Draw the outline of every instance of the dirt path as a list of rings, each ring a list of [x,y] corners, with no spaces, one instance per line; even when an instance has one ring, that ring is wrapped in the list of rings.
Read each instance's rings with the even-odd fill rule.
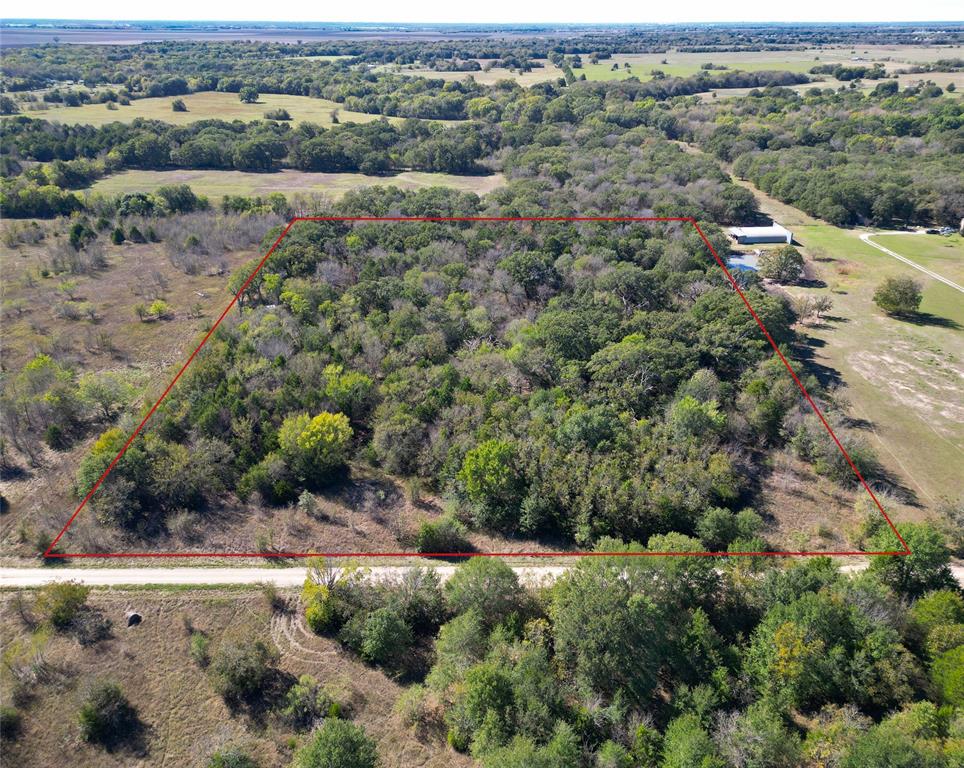
[[[891,250],[872,240],[873,236],[884,235],[924,235],[923,232],[916,231],[912,232],[902,231],[881,231],[861,234],[860,239],[867,244],[876,249],[947,285],[952,288],[964,294],[964,288],[956,283]]]
[[[72,580],[93,586],[182,585],[235,585],[269,583],[279,587],[300,587],[305,581],[307,569],[303,567],[287,568],[181,568],[0,568],[0,587],[34,587],[56,581]],[[522,583],[531,586],[557,578],[567,570],[567,566],[533,566],[513,568]],[[371,581],[389,581],[399,579],[413,566],[375,566],[365,569]],[[457,565],[434,566],[433,568],[443,582],[454,574]]]
[[[229,585],[270,583],[280,587],[300,587],[306,578],[307,568],[149,568],[129,569],[1,568],[0,573],[0,588],[35,587],[56,581],[74,580],[93,586],[181,585]],[[568,566],[531,566],[513,568],[522,583],[528,586],[534,586],[555,580],[568,570]],[[388,581],[400,578],[412,566],[377,566],[366,569],[369,579],[376,581]],[[867,560],[840,566],[840,571],[847,573],[862,571],[868,566]],[[434,567],[442,581],[452,578],[457,566]],[[955,565],[951,568],[957,581],[964,587],[964,566]],[[273,626],[275,632],[290,634],[291,627]]]

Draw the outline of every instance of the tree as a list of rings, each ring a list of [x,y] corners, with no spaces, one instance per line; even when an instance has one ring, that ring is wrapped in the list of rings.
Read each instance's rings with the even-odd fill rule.
[[[964,643],[943,653],[934,660],[931,672],[932,678],[943,702],[954,707],[964,706]]]
[[[782,283],[795,283],[803,273],[804,261],[799,251],[793,245],[787,245],[778,249],[772,250],[765,250],[759,257],[759,272],[761,276]]]
[[[802,763],[799,738],[787,730],[779,715],[769,708],[766,703],[758,702],[742,713],[725,716],[719,721],[716,738],[720,751],[731,764],[745,768],[794,768]]]
[[[444,586],[446,600],[453,613],[461,614],[474,609],[488,626],[493,626],[512,613],[520,610],[524,596],[516,574],[504,561],[498,558],[476,557],[461,565]]]
[[[321,483],[328,479],[334,471],[344,465],[347,459],[353,432],[348,419],[343,413],[332,413],[324,411],[313,417],[305,413],[287,417],[278,432],[278,442],[283,455],[294,472],[310,483]]]
[[[899,526],[898,530],[912,553],[908,555],[897,556],[885,555],[871,557],[870,572],[901,595],[918,597],[932,590],[957,587],[949,567],[950,553],[940,532],[929,523],[909,523]],[[900,549],[900,545],[890,528],[886,526],[873,536],[867,545],[871,551],[891,551]]]
[[[514,527],[513,517],[517,518],[519,505],[524,495],[524,481],[518,469],[518,458],[515,447],[509,443],[495,439],[482,442],[466,454],[458,477],[469,501],[476,505],[476,519],[481,526],[503,529]]]
[[[371,613],[365,621],[360,652],[362,657],[367,661],[378,664],[388,664],[396,662],[411,646],[413,638],[411,629],[396,608],[386,606],[377,609]]]
[[[641,703],[648,700],[655,687],[659,668],[663,665],[668,649],[668,634],[673,626],[651,598],[637,591],[636,580],[643,575],[636,565],[619,558],[585,558],[559,581],[553,591],[549,612],[553,625],[556,661],[568,676],[586,692],[614,696],[618,691],[629,701]],[[594,627],[593,633],[584,631],[587,626]]]
[[[278,657],[277,651],[260,640],[226,640],[218,649],[211,662],[209,670],[215,690],[228,702],[241,702],[249,700],[258,694],[266,684],[273,673],[273,665]]]
[[[726,763],[718,754],[712,740],[701,724],[698,715],[690,713],[680,716],[669,723],[665,733],[662,768],[726,768]]]
[[[255,88],[250,86],[245,86],[240,89],[239,94],[239,98],[242,103],[256,103],[259,98],[259,94]]]
[[[114,417],[115,409],[126,405],[133,395],[134,389],[126,380],[124,376],[116,372],[105,371],[98,373],[89,373],[82,376],[78,383],[78,395],[82,401],[90,407],[96,407],[100,412],[100,416],[105,420],[110,420]]]
[[[899,276],[886,278],[877,288],[874,293],[873,299],[876,305],[889,314],[897,316],[911,315],[917,312],[922,298],[922,289],[918,282],[908,277]]]
[[[177,112],[187,112],[188,109],[183,99],[177,98],[172,101],[172,111]]]
[[[379,762],[375,743],[361,727],[341,719],[326,719],[323,725],[313,733],[309,741],[296,753],[291,768],[376,768]]]
[[[94,685],[87,694],[78,714],[82,739],[109,747],[122,742],[132,735],[138,724],[137,712],[130,704],[117,684],[109,682],[103,682]]]

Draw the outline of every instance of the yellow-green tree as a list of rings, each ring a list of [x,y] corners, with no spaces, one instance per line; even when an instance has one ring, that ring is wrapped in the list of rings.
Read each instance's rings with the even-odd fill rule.
[[[347,417],[341,413],[322,412],[313,417],[303,413],[287,417],[282,424],[278,434],[278,440],[282,453],[292,469],[305,481],[313,483],[322,482],[331,476],[333,471],[345,464],[353,432]]]

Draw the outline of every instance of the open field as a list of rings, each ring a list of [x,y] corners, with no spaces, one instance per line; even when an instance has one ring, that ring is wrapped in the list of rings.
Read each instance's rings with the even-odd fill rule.
[[[506,179],[500,174],[477,176],[461,176],[449,174],[408,171],[389,176],[369,176],[359,173],[315,173],[285,169],[274,173],[255,173],[217,170],[125,171],[99,180],[91,187],[92,191],[107,194],[119,194],[138,191],[148,193],[163,185],[179,183],[188,184],[196,192],[215,200],[225,195],[266,195],[273,192],[292,193],[320,193],[336,198],[351,190],[372,186],[396,186],[403,189],[413,190],[436,186],[446,187],[483,195],[503,185]]]
[[[874,241],[959,284],[964,284],[964,237],[958,234],[948,236],[926,235],[895,235],[879,234],[872,237]]]
[[[498,67],[493,67],[486,71],[484,68],[489,60],[479,59],[479,63],[483,66],[483,70],[471,72],[457,71],[439,71],[417,65],[387,65],[376,67],[376,71],[384,71],[444,80],[448,82],[457,82],[470,77],[480,84],[491,85],[501,80],[513,80],[526,88],[540,82],[553,81],[564,76],[562,70],[557,67],[546,59],[535,59],[544,66],[525,72],[520,72]]]
[[[210,91],[190,94],[179,97],[160,97],[133,100],[128,106],[118,106],[116,110],[109,110],[105,104],[88,104],[77,107],[50,105],[50,109],[43,111],[26,111],[27,115],[68,124],[87,124],[99,126],[114,122],[130,122],[137,118],[154,119],[179,125],[210,119],[252,121],[263,120],[267,111],[282,108],[287,110],[292,117],[292,124],[310,122],[325,126],[332,126],[332,114],[337,111],[340,122],[366,123],[383,118],[379,115],[348,111],[336,102],[302,96],[275,94],[262,94],[256,104],[241,103],[237,94]],[[183,99],[188,112],[174,112],[171,105],[175,98]],[[401,118],[388,118],[394,122],[401,122]]]
[[[584,56],[582,70],[573,70],[577,75],[584,72],[588,80],[607,80],[622,79],[634,75],[643,80],[651,79],[650,70],[659,69],[669,76],[687,77],[697,74],[705,63],[724,65],[731,70],[756,71],[775,70],[805,73],[818,64],[868,65],[877,62],[882,63],[889,72],[912,64],[929,62],[962,55],[959,48],[943,47],[889,46],[867,46],[857,49],[835,47],[787,51],[736,52],[730,51],[691,53],[671,51],[661,54],[616,54],[611,59],[592,64]],[[619,70],[611,70],[614,63],[619,63]],[[914,75],[918,79],[931,76]],[[830,82],[837,83],[834,79],[827,76]],[[854,57],[859,57],[860,61],[853,61]],[[630,69],[624,67],[628,62]]]
[[[821,224],[797,227],[794,233],[823,288],[791,288],[791,294],[813,293],[830,295],[834,306],[824,323],[804,329],[809,338],[815,364],[838,371],[854,416],[866,420],[868,434],[883,463],[905,481],[922,506],[934,508],[942,496],[954,498],[960,495],[959,468],[964,460],[964,322],[964,306],[959,293],[861,242],[859,233]],[[872,303],[873,290],[886,276],[909,275],[924,286],[920,320],[901,320],[887,316]],[[894,237],[897,253],[903,241],[919,237]],[[964,259],[964,248],[957,242],[955,259]]]
[[[708,63],[725,66],[728,70],[761,71],[773,70],[806,73],[813,67],[822,64],[869,65],[878,61],[889,71],[946,58],[961,57],[961,49],[957,47],[903,46],[867,46],[857,49],[835,47],[785,51],[760,51],[752,52],[730,51],[691,53],[671,50],[664,53],[634,54],[616,54],[593,65],[584,55],[582,68],[572,70],[577,77],[584,74],[589,81],[608,81],[635,77],[642,81],[651,80],[653,69],[672,77],[690,77],[702,71],[702,65]],[[416,65],[386,65],[375,69],[459,82],[470,75],[479,83],[490,85],[502,79],[512,79],[525,87],[563,77],[563,71],[543,58],[543,67],[522,73],[499,68],[476,72],[438,71]],[[899,76],[900,86],[904,87],[923,79],[929,79],[944,87],[951,82],[961,84],[961,73],[927,73]],[[840,82],[825,74],[823,82],[793,87],[802,90],[813,87],[839,86]],[[717,95],[744,95],[751,89],[719,89]],[[874,87],[875,81],[865,81],[865,86]],[[483,67],[490,62],[479,59]]]
[[[69,750],[76,765],[165,767],[176,768],[202,766],[212,752],[231,746],[242,747],[263,765],[287,765],[294,749],[306,739],[274,714],[243,707],[233,712],[215,692],[204,670],[190,656],[190,627],[209,636],[212,655],[223,643],[241,639],[260,639],[275,646],[281,655],[275,673],[277,688],[284,688],[306,673],[328,686],[346,706],[352,718],[377,742],[381,766],[454,767],[474,764],[430,734],[420,741],[392,710],[403,688],[378,670],[365,665],[342,650],[336,641],[316,636],[305,627],[293,592],[287,593],[291,610],[273,613],[255,587],[230,590],[94,592],[88,604],[113,623],[111,637],[85,649],[72,636],[40,630],[32,635],[19,618],[12,593],[0,594],[0,637],[5,661],[15,665],[42,649],[50,675],[30,689],[19,739],[3,743],[4,763],[45,768],[63,765],[64,750]],[[143,727],[138,745],[108,751],[81,741],[76,715],[88,685],[101,679],[117,682],[136,709]],[[127,608],[135,608],[144,618],[140,625],[128,628],[124,617]],[[8,668],[3,668],[3,702],[10,702],[11,679]]]

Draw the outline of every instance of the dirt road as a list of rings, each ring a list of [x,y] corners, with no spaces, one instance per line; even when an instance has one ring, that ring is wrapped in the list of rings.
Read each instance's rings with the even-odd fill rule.
[[[37,587],[54,581],[73,580],[92,586],[135,586],[158,585],[212,586],[269,583],[279,587],[301,587],[306,577],[306,568],[184,568],[0,568],[0,588]],[[557,566],[526,566],[513,568],[522,583],[529,586],[534,586],[557,579],[569,567]],[[372,581],[399,579],[411,566],[373,566],[364,570]],[[457,566],[443,565],[433,567],[443,581],[451,577]],[[867,567],[867,562],[843,565],[840,571],[848,573],[859,572]],[[957,581],[964,588],[964,566],[955,566],[951,568]]]

